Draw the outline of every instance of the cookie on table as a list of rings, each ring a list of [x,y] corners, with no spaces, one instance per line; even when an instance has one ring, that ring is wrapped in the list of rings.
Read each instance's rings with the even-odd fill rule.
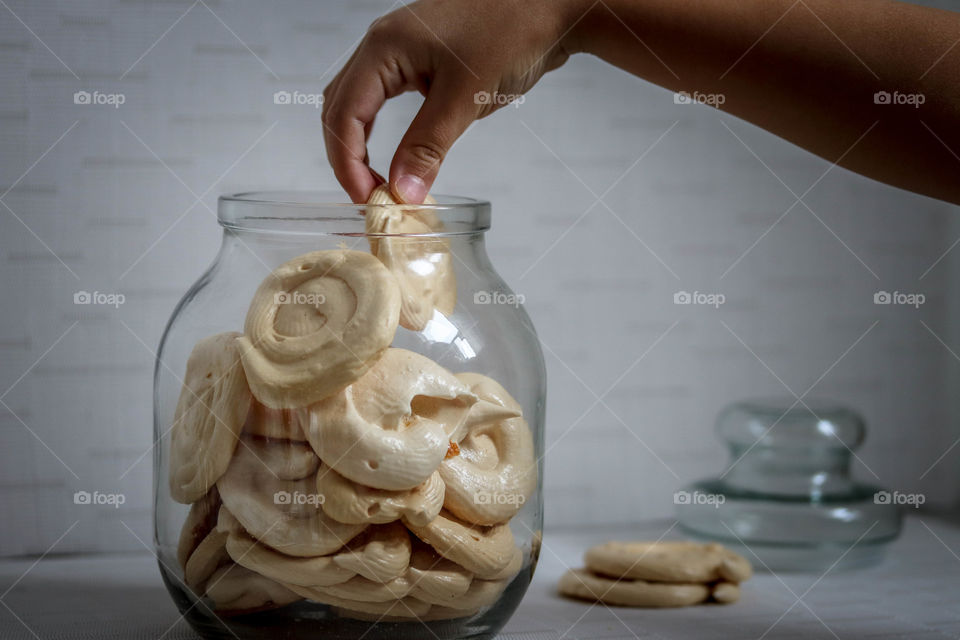
[[[710,583],[719,581],[738,583],[747,580],[752,574],[752,568],[745,558],[719,544],[682,541],[660,541],[656,542],[608,542],[592,547],[586,552],[584,559],[587,569],[597,574],[614,578],[622,578],[671,583]]]
[[[709,585],[701,584],[658,583],[641,580],[615,579],[597,575],[585,569],[570,569],[559,581],[559,593],[565,596],[602,603],[607,605],[656,608],[689,606],[706,601],[710,597],[711,589]]]

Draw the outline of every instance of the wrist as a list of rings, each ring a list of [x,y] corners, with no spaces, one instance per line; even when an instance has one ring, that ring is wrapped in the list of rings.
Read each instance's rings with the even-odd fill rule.
[[[606,11],[596,0],[560,0],[556,3],[561,6],[562,20],[562,30],[559,45],[568,55],[591,52],[591,43],[595,32],[598,12]]]

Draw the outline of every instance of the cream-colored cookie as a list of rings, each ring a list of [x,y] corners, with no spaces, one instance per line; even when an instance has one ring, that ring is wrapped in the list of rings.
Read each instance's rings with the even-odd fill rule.
[[[381,583],[388,582],[403,575],[409,565],[412,549],[410,537],[405,527],[398,522],[381,525],[372,525],[334,556],[334,563],[372,581]]]
[[[371,487],[396,491],[414,488],[425,481],[436,470],[448,451],[450,435],[460,428],[477,397],[451,373],[428,358],[405,349],[391,348],[361,378],[336,394],[307,408],[306,431],[311,444],[325,463],[350,480]],[[463,410],[437,413],[453,420],[448,424],[418,415],[414,403],[419,396],[432,398],[431,411],[442,400]]]
[[[251,403],[251,399],[236,343],[237,333],[229,332],[214,335],[199,341],[188,358],[183,386],[175,412],[170,439],[170,466],[169,487],[172,499],[189,504],[201,499],[225,471],[228,466]]]
[[[435,215],[421,207],[397,204],[386,185],[380,185],[371,192],[365,216],[371,250],[396,277],[400,288],[402,303],[399,322],[404,328],[420,332],[431,319],[436,311],[446,316],[452,313],[456,304],[457,289],[455,273],[449,240],[434,235],[442,230]],[[425,204],[436,204],[428,195]]]
[[[225,547],[231,559],[238,564],[275,581],[309,586],[334,584],[347,581],[356,575],[353,571],[342,568],[334,562],[334,555],[304,558],[285,555],[259,543],[247,534],[238,521],[223,507],[217,529],[227,535]]]
[[[507,522],[519,511],[536,488],[537,471],[532,434],[525,420],[521,417],[485,422],[471,427],[459,445],[460,455],[445,459],[438,468],[446,486],[444,507],[465,521],[476,524],[489,525]],[[518,411],[520,406],[496,381],[478,374],[458,374],[458,378],[469,385],[482,401]]]
[[[281,265],[266,278],[255,293],[246,318],[243,337],[239,338],[243,365],[253,394],[264,405],[276,409],[302,407],[322,399],[354,381],[364,374],[393,340],[399,317],[400,296],[395,277],[373,256],[360,251],[326,250],[304,254]]]
[[[230,559],[225,547],[227,535],[213,529],[201,542],[187,560],[184,571],[184,583],[194,591],[201,592],[207,581],[218,568],[230,563]]]
[[[485,579],[492,580],[508,580],[514,578],[519,572],[523,565],[524,555],[521,549],[515,546],[510,556],[510,560],[501,571],[490,575]]]
[[[349,480],[325,465],[317,475],[317,492],[325,497],[322,507],[327,515],[339,522],[381,524],[404,518],[418,524],[426,524],[438,515],[444,503],[444,483],[437,471],[431,474],[428,479],[413,489],[396,491],[372,488]]]
[[[360,576],[356,576],[345,582],[333,585],[309,587],[301,590],[300,593],[304,595],[310,593],[309,599],[322,601],[327,597],[334,597],[341,600],[347,600],[382,603],[401,599],[408,595],[411,589],[409,580],[404,575],[387,582],[376,582]]]
[[[286,440],[302,442],[306,442],[307,438],[300,424],[300,415],[298,411],[293,409],[272,409],[262,404],[254,399],[243,430],[243,434],[277,440]]]
[[[612,579],[594,574],[585,569],[571,569],[564,574],[559,583],[559,593],[565,596],[599,602],[608,605],[642,607],[676,607],[687,606],[703,602],[711,595],[709,586],[702,584],[661,583],[627,579]]]
[[[236,564],[229,564],[217,570],[210,578],[206,586],[206,596],[213,600],[217,612],[223,615],[234,615],[283,606],[301,599],[301,597],[282,585]]]
[[[401,525],[370,527],[362,534],[331,555],[312,557],[294,557],[283,554],[257,542],[247,534],[237,520],[223,507],[218,529],[229,533],[225,547],[235,562],[276,581],[306,587],[320,587],[343,583],[361,574],[375,582],[386,583],[405,574],[411,554],[409,536]]]
[[[737,583],[729,582],[717,582],[712,589],[712,598],[717,602],[723,604],[733,603],[739,600],[740,596],[740,588]]]
[[[456,609],[437,605],[433,605],[425,615],[420,617],[420,620],[424,622],[431,621],[440,621],[464,618],[472,616],[479,612],[479,610],[472,611],[468,610]]]
[[[456,597],[444,598],[418,590],[411,592],[412,596],[430,603],[451,609],[460,610],[462,616],[494,604],[499,598],[510,581],[504,580],[488,580],[474,579],[466,592]]]
[[[192,504],[180,533],[177,550],[177,559],[180,567],[184,569],[189,557],[206,536],[215,528],[221,503],[215,485],[199,500]]]
[[[325,555],[338,550],[362,531],[366,525],[340,523],[328,517],[319,505],[322,499],[316,492],[316,477],[312,474],[300,479],[292,480],[279,477],[278,471],[288,472],[292,462],[272,462],[273,466],[269,466],[248,447],[239,447],[231,464],[217,485],[223,503],[254,539],[288,555],[304,557]],[[275,445],[280,454],[288,453],[290,459],[300,458],[287,443]]]
[[[245,449],[242,455],[251,460],[255,460],[268,470],[280,480],[298,480],[311,476],[315,476],[320,466],[320,459],[308,443],[289,440],[269,440],[261,438],[242,437],[240,441],[240,448]]]
[[[446,511],[442,511],[440,515],[427,525],[419,526],[406,522],[407,526],[418,538],[431,546],[440,555],[460,565],[480,578],[485,579],[500,575],[514,560],[514,537],[508,525],[483,526],[471,525],[461,520]]]
[[[352,613],[361,614],[374,614],[376,619],[394,617],[407,619],[412,618],[417,618],[427,613],[431,605],[410,597],[380,602],[357,601],[319,592],[315,589],[293,585],[289,585],[290,589],[306,599],[336,607],[340,615],[344,617],[355,617]],[[364,616],[357,619],[366,619]]]
[[[585,567],[596,573],[616,578],[621,577],[654,581],[687,583],[712,582],[722,579],[731,582],[739,582],[748,579],[752,572],[749,563],[743,557],[716,543],[700,543],[684,541],[661,541],[657,542],[609,542],[592,547],[585,554]]]
[[[411,594],[421,600],[428,602],[432,599],[447,601],[459,597],[466,593],[473,579],[472,574],[461,566],[437,554],[433,549],[426,545],[422,545],[413,552],[406,574],[411,586]]]

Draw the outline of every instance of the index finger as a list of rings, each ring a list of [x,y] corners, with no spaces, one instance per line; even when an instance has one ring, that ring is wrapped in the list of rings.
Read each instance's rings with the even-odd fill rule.
[[[378,112],[386,100],[387,91],[375,66],[364,61],[362,56],[357,56],[327,88],[332,89],[330,99],[325,101],[322,116],[324,139],[327,156],[337,178],[352,200],[357,203],[364,202],[377,183],[367,163],[366,136]]]

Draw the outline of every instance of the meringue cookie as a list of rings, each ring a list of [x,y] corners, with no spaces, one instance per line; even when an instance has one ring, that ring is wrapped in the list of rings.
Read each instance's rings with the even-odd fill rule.
[[[508,525],[498,525],[487,527],[471,525],[444,511],[428,525],[420,526],[407,522],[408,528],[421,540],[427,543],[442,556],[460,565],[483,580],[501,575],[514,559],[514,537]]]
[[[361,619],[370,619],[366,616],[373,615],[375,620],[382,621],[397,618],[409,619],[422,617],[430,609],[430,605],[410,597],[382,602],[357,601],[321,593],[309,588],[290,585],[290,589],[305,598],[336,607],[340,616]]]
[[[170,439],[170,460],[169,487],[171,496],[176,501],[189,504],[201,499],[225,471],[230,461],[250,406],[251,398],[235,341],[239,334],[231,332],[217,334],[199,341],[188,358],[183,386],[176,409]]]
[[[607,605],[645,607],[676,607],[687,606],[703,602],[711,595],[709,586],[702,584],[670,583],[648,582],[643,580],[615,579],[599,576],[584,569],[571,569],[566,572],[559,582],[559,594],[567,596],[592,601],[600,602]]]
[[[456,304],[457,287],[449,240],[434,235],[441,229],[436,217],[424,209],[408,205],[397,205],[386,185],[380,185],[371,192],[365,216],[371,250],[396,277],[400,287],[402,302],[399,321],[401,326],[414,331],[421,331],[431,319],[435,311],[445,315],[451,315]],[[424,203],[435,204],[435,200],[428,196]]]
[[[210,578],[206,587],[206,596],[213,600],[217,612],[221,615],[237,615],[286,605],[301,599],[299,595],[295,594],[286,587],[235,564],[230,564],[217,570]]]
[[[444,507],[467,522],[483,525],[491,525],[506,522],[517,513],[536,488],[537,471],[532,434],[525,420],[520,417],[485,422],[472,427],[459,445],[460,455],[445,459],[438,469],[446,485]],[[478,374],[458,374],[458,379],[468,383],[481,400],[510,410],[519,411],[519,404],[494,380]]]
[[[486,580],[474,579],[465,593],[455,597],[440,597],[420,591],[416,591],[410,594],[431,604],[461,611],[461,615],[469,615],[496,602],[508,584],[509,580]]]
[[[277,471],[286,472],[290,463],[274,463],[274,468],[265,465],[273,459],[260,460],[252,448],[240,447],[226,472],[217,485],[223,503],[254,539],[288,555],[299,556],[320,556],[336,551],[361,532],[365,525],[339,523],[326,516],[320,506],[321,499],[316,493],[316,477],[312,475],[293,480],[280,478]],[[280,453],[290,450],[289,445],[276,445]]]
[[[344,582],[355,576],[355,572],[341,567],[334,562],[335,555],[304,558],[287,556],[259,543],[247,534],[237,520],[223,507],[218,528],[227,535],[225,546],[227,552],[234,562],[248,569],[275,581],[307,586],[326,585]]]
[[[239,338],[243,364],[253,394],[262,404],[275,409],[301,407],[322,399],[362,376],[393,339],[399,319],[400,294],[395,277],[376,258],[364,252],[343,250],[325,250],[301,255],[275,269],[260,285],[251,303],[244,326],[245,335]]]
[[[252,458],[271,471],[279,480],[299,480],[316,474],[320,465],[320,460],[308,443],[286,440],[269,440],[261,438],[242,437],[240,441],[240,447],[246,449],[244,457]]]
[[[185,568],[189,557],[208,534],[215,528],[221,504],[215,485],[199,500],[192,505],[180,533],[177,550],[177,560],[181,568]]]
[[[262,404],[254,399],[242,431],[244,435],[254,436],[277,440],[289,440],[299,442],[306,442],[307,438],[300,424],[298,411],[294,409],[272,409]]]
[[[424,482],[436,469],[447,453],[451,433],[459,431],[468,411],[437,412],[454,418],[454,422],[446,424],[416,414],[414,399],[425,396],[435,401],[447,401],[463,410],[477,402],[477,396],[447,370],[426,357],[403,349],[389,348],[361,379],[332,396],[307,408],[305,422],[309,441],[325,464],[350,480],[371,487],[396,491],[411,489]]]
[[[591,547],[584,556],[585,563],[588,569],[596,573],[616,578],[640,579],[661,582],[696,583],[714,582],[720,580],[736,583],[744,581],[753,574],[748,560],[717,543],[702,543],[683,541],[660,541],[656,542],[609,542]]]
[[[230,558],[226,551],[226,535],[216,530],[212,530],[197,547],[186,562],[184,572],[184,583],[193,590],[201,593],[204,586],[215,571],[226,564],[230,563]]]
[[[356,576],[345,582],[333,585],[301,588],[300,593],[314,600],[321,601],[328,597],[332,597],[342,600],[351,600],[360,602],[383,603],[394,601],[404,598],[411,590],[409,581],[404,575],[387,582],[375,582],[361,576]]]
[[[714,601],[721,604],[730,604],[738,601],[740,597],[740,589],[739,584],[731,582],[719,582],[713,585],[711,595]]]
[[[361,524],[368,523],[386,523],[405,518],[417,524],[426,524],[438,515],[444,504],[444,484],[438,472],[432,473],[427,480],[413,489],[396,491],[372,488],[353,482],[325,465],[317,475],[317,492],[325,497],[322,506],[327,515],[340,522]]]
[[[412,545],[409,534],[403,525],[395,522],[383,525],[372,525],[333,557],[336,564],[374,582],[383,583],[388,582],[403,575],[410,562]]]
[[[467,592],[473,579],[472,574],[459,565],[442,557],[431,548],[425,545],[413,551],[407,573],[407,577],[411,586],[411,595],[429,603],[431,598],[437,601],[445,601],[457,598]]]

